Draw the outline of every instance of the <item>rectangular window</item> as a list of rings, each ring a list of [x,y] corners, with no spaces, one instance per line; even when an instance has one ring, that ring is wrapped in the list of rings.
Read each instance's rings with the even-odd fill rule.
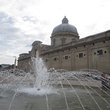
[[[66,61],[68,58],[68,56],[65,56]]]
[[[61,40],[62,45],[66,43],[66,39],[64,38],[62,39]]]
[[[103,55],[103,50],[98,50],[97,53],[99,55]]]
[[[53,46],[56,46],[56,39],[53,39]]]
[[[79,53],[79,58],[83,58],[83,53]]]

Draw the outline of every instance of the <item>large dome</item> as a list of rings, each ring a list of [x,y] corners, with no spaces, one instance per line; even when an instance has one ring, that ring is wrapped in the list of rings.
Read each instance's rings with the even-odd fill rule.
[[[53,35],[60,33],[67,32],[72,33],[76,35],[78,35],[78,33],[76,27],[72,25],[68,24],[68,20],[65,16],[62,21],[62,24],[61,24],[57,26],[53,29],[52,34]]]

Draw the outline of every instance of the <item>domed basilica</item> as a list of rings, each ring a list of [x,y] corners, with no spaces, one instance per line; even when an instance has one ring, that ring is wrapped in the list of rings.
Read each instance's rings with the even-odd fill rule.
[[[70,71],[84,70],[84,69],[88,70],[92,69],[96,69],[100,71],[110,73],[110,30],[100,33],[94,35],[88,36],[84,38],[80,39],[77,29],[75,26],[71,25],[66,17],[65,16],[62,20],[62,23],[55,27],[52,32],[50,39],[51,39],[51,45],[46,45],[41,43],[43,42],[39,41],[35,41],[32,43],[32,47],[31,51],[28,52],[30,53],[23,53],[19,55],[18,62],[18,68],[23,70],[27,72],[31,72],[32,71],[31,66],[32,61],[31,60],[32,57],[38,57],[38,56],[42,58],[44,62],[48,69],[52,68],[59,69],[64,69]]]

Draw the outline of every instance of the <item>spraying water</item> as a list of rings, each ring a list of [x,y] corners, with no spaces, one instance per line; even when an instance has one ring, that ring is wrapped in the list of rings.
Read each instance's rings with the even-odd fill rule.
[[[38,89],[39,90],[44,87],[48,88],[49,87],[48,83],[49,73],[48,74],[47,69],[45,65],[44,64],[42,59],[37,57],[38,58],[32,58],[33,65],[34,69],[33,67],[35,76],[35,82],[34,87]]]

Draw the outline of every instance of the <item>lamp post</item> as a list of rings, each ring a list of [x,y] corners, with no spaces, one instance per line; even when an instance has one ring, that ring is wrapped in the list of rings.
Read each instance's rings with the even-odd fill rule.
[[[17,62],[16,56],[12,56],[15,58],[14,61],[14,70],[16,67],[16,60]]]

